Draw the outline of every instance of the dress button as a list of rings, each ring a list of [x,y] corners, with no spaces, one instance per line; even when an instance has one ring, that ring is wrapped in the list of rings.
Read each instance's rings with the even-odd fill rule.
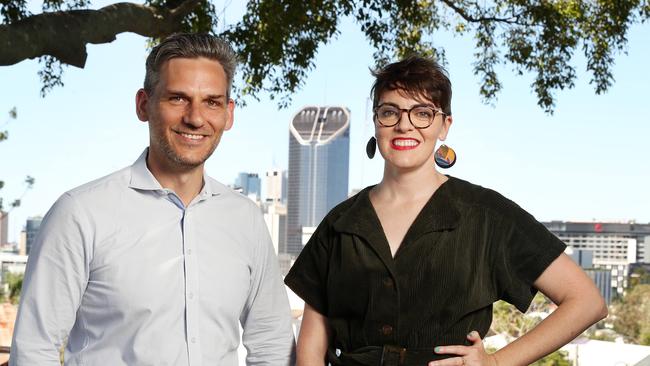
[[[393,327],[389,325],[383,325],[381,329],[381,333],[385,336],[387,336],[391,335],[393,331]]]
[[[388,288],[393,288],[393,280],[389,277],[385,277],[382,282],[383,282],[383,285]]]

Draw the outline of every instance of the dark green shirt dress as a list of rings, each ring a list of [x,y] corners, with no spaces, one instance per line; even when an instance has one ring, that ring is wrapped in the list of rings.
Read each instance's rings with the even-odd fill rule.
[[[532,284],[541,274],[565,249],[565,245],[529,214],[514,203],[495,192],[451,176],[432,196],[409,228],[400,247],[393,258],[379,220],[369,199],[369,187],[335,207],[323,220],[300,254],[284,281],[288,286],[318,312],[326,316],[333,331],[333,339],[327,352],[330,364],[352,366],[425,365],[428,361],[449,357],[434,354],[433,348],[440,345],[467,344],[466,335],[476,329],[483,338],[488,331],[492,320],[492,304],[501,298],[525,313],[536,291]]]

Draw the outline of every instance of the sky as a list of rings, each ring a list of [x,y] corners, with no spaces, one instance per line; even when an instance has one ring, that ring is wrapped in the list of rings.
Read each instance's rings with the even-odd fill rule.
[[[540,220],[650,222],[650,121],[646,91],[650,81],[646,63],[650,56],[650,24],[632,26],[628,35],[627,54],[619,54],[613,67],[614,85],[604,95],[595,95],[582,55],[573,58],[579,74],[574,89],[557,91],[555,113],[549,116],[540,108],[530,86],[533,75],[516,76],[509,64],[497,69],[504,88],[493,105],[484,105],[479,95],[479,81],[472,71],[474,47],[471,36],[457,37],[443,33],[433,35],[435,45],[445,48],[453,91],[452,108],[454,121],[446,143],[455,149],[459,161],[446,173],[495,190],[513,200]],[[16,240],[27,217],[44,214],[63,192],[132,164],[148,144],[148,126],[136,118],[134,100],[144,78],[144,64],[147,53],[144,37],[132,34],[120,34],[112,44],[89,45],[85,69],[66,67],[63,79],[65,87],[53,89],[45,98],[40,98],[39,63],[33,59],[0,68],[0,129],[9,131],[9,139],[0,143],[0,179],[6,182],[0,193],[6,203],[22,194],[26,174],[35,177],[35,186],[23,198],[22,205],[10,213],[9,241]],[[246,107],[236,107],[234,128],[225,133],[215,153],[205,165],[209,175],[226,184],[233,184],[239,171],[263,174],[271,168],[288,168],[288,122],[298,110],[307,105],[343,105],[351,109],[349,191],[377,183],[381,178],[383,163],[379,155],[370,161],[365,155],[365,143],[373,133],[368,97],[372,81],[368,68],[373,65],[372,49],[355,23],[347,18],[341,24],[339,36],[319,48],[314,68],[287,108],[281,109],[263,93],[258,101],[248,98]],[[225,13],[227,22],[236,21],[242,10],[232,3]],[[18,119],[9,121],[8,111],[17,107]]]

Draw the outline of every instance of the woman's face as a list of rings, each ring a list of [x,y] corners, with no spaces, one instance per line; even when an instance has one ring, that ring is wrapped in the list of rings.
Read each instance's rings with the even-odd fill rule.
[[[412,170],[426,165],[433,168],[434,164],[433,157],[437,141],[445,139],[452,121],[452,117],[437,112],[430,127],[418,129],[411,123],[407,112],[402,110],[400,121],[393,127],[383,127],[375,118],[375,136],[377,140],[377,145],[381,154],[388,165],[398,169]],[[381,95],[378,105],[391,104],[401,109],[410,110],[413,106],[426,105],[439,109],[439,107],[432,102],[423,98],[416,99],[399,90],[386,91]]]

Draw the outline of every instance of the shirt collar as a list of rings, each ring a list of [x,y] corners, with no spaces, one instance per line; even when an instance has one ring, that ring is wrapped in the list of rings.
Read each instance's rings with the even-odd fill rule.
[[[148,168],[146,161],[148,153],[148,148],[146,148],[131,167],[131,176],[129,186],[131,188],[142,190],[156,191],[169,193],[171,191],[162,187],[158,181]],[[201,200],[210,197],[219,195],[227,191],[227,188],[207,175],[204,168],[203,175],[203,186],[199,194]]]
[[[437,231],[451,230],[457,227],[460,215],[453,202],[453,195],[455,178],[449,176],[449,179],[438,188],[419,213],[409,229],[404,239],[404,242],[414,240],[427,233]],[[368,237],[368,234],[377,230],[381,230],[381,225],[372,205],[369,198],[369,192],[372,186],[366,188],[360,192],[352,205],[333,222],[334,227],[337,231],[353,233],[361,236]]]

